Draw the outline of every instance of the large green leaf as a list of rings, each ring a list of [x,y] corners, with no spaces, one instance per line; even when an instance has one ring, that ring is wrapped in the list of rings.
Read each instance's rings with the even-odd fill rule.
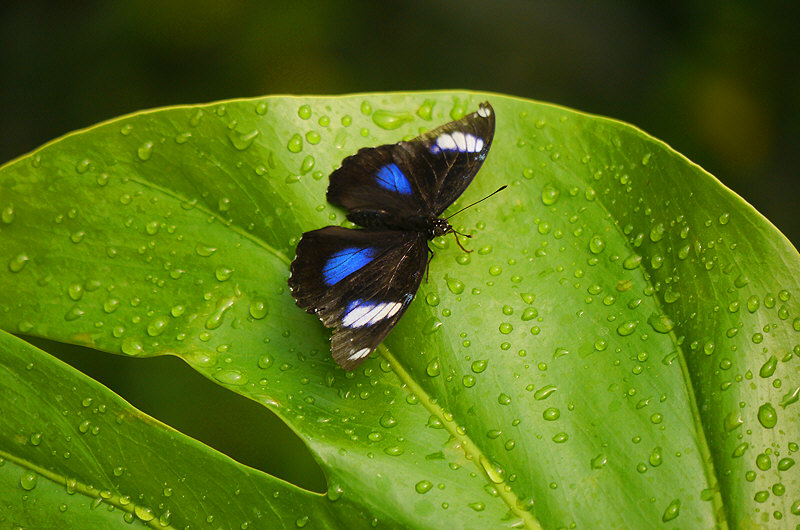
[[[324,98],[266,98],[160,110],[129,116],[62,138],[0,169],[0,243],[6,263],[0,272],[0,327],[13,332],[40,336],[132,356],[176,354],[211,379],[274,410],[305,440],[327,476],[334,517],[345,524],[415,527],[585,527],[737,527],[794,521],[800,513],[800,475],[792,454],[798,450],[800,377],[799,255],[765,219],[701,169],[634,127],[549,105],[495,95],[466,93],[415,93]],[[303,231],[344,221],[343,212],[325,203],[326,175],[358,147],[396,141],[460,116],[486,98],[495,106],[498,128],[488,162],[454,209],[508,182],[510,189],[454,218],[476,252],[464,254],[450,237],[435,240],[429,281],[376,356],[348,375],[332,363],[323,325],[294,306],[286,284],[293,248]],[[3,445],[15,465],[57,473],[61,455],[27,449],[25,424],[8,430],[17,444]],[[159,480],[142,471],[135,488],[114,479],[98,455],[87,451],[71,464],[104,471],[114,495],[139,495],[145,482]],[[143,502],[179,526],[204,522],[169,499],[147,496]],[[325,526],[328,512],[297,492],[315,525]],[[234,492],[241,469],[231,462],[216,482]],[[216,510],[219,526],[241,525],[241,511]],[[15,379],[10,388],[54,395],[51,388]],[[204,464],[175,457],[187,482]],[[3,506],[24,504],[22,490],[0,492]],[[58,517],[52,504],[21,512],[32,517]],[[59,437],[78,436],[75,423],[53,427]],[[38,414],[60,420],[61,408],[41,406]],[[208,494],[198,485],[188,485],[197,500]],[[116,445],[144,443],[121,434]],[[3,411],[13,405],[3,392]],[[277,516],[293,522],[276,504]],[[204,458],[222,459],[207,449]]]

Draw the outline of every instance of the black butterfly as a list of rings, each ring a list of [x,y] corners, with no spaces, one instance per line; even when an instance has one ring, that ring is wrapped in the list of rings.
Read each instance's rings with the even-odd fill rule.
[[[352,370],[373,352],[398,321],[416,294],[427,265],[427,240],[454,231],[446,219],[438,216],[463,193],[480,168],[489,150],[494,135],[495,121],[493,108],[487,102],[481,104],[476,112],[427,132],[410,141],[361,149],[355,154],[344,159],[341,166],[330,175],[327,200],[348,210],[347,219],[366,229],[349,229],[331,226],[305,233],[298,245],[288,284],[298,306],[319,316],[326,327],[335,328],[331,340],[333,359],[346,370]]]

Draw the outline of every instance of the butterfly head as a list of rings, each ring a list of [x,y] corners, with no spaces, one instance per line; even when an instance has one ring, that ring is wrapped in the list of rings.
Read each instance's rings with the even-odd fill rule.
[[[429,221],[427,228],[427,233],[428,239],[432,239],[436,237],[441,236],[448,233],[453,231],[452,227],[446,219],[434,218]]]

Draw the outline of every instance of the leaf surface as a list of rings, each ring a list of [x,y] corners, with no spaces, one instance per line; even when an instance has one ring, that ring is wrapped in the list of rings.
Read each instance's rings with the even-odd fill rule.
[[[774,227],[719,182],[662,143],[625,124],[549,105],[490,94],[437,92],[314,98],[275,97],[163,109],[128,116],[64,137],[0,169],[0,249],[0,326],[10,332],[41,336],[130,356],[176,355],[213,380],[272,409],[304,439],[327,475],[330,496],[355,507],[347,524],[429,528],[446,521],[455,527],[702,527],[762,525],[800,512],[797,466],[799,372],[798,253]],[[325,327],[295,306],[286,285],[293,248],[303,231],[344,222],[343,212],[325,203],[326,176],[357,148],[398,141],[461,116],[488,98],[498,115],[495,141],[482,171],[450,212],[508,183],[510,189],[454,218],[456,230],[473,234],[467,255],[449,238],[434,239],[430,278],[378,354],[350,374],[331,362]],[[203,521],[156,498],[177,527]],[[241,524],[241,513],[219,510],[219,521]],[[52,467],[47,451],[33,451],[35,466]],[[235,490],[236,465],[218,481]],[[320,508],[309,520],[327,525],[328,510]],[[99,464],[89,451],[80,461],[87,469]],[[182,471],[188,478],[202,469],[189,461]]]

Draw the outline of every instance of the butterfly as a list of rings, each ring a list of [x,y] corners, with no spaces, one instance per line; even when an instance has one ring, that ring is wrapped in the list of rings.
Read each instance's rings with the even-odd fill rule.
[[[374,351],[399,320],[416,294],[428,264],[429,239],[455,231],[448,221],[439,217],[464,191],[478,172],[490,149],[495,129],[494,110],[486,101],[475,112],[406,141],[362,149],[343,160],[341,166],[330,175],[327,202],[347,209],[347,220],[365,228],[355,229],[332,226],[304,233],[297,246],[289,280],[290,290],[298,306],[318,316],[326,327],[332,328],[331,349],[334,360],[345,370],[352,370]]]

